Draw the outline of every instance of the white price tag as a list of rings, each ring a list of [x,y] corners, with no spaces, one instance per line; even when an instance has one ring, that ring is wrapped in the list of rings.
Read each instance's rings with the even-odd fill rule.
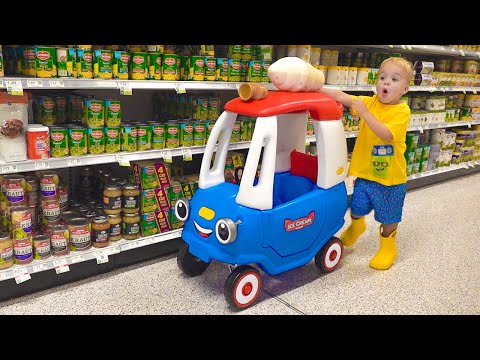
[[[406,48],[406,46],[405,45],[401,45],[401,48],[405,50]]]
[[[23,89],[21,80],[5,80],[6,84],[7,92],[12,95],[23,95]]]
[[[4,173],[2,174],[17,172],[18,170],[17,166],[15,165],[3,165],[5,166],[1,166],[1,173]]]
[[[178,231],[173,234],[174,238],[176,238],[181,237],[182,233],[182,231]]]
[[[117,82],[117,87],[119,88],[121,96],[122,95],[132,95],[132,88],[130,83],[125,81],[120,81],[122,82]]]
[[[33,272],[40,272],[48,269],[48,266],[45,264],[38,264],[33,266]]]
[[[125,166],[129,167],[130,165],[130,163],[126,155],[116,155],[116,159],[118,162],[120,166]]]
[[[420,126],[419,125],[418,130],[421,131],[419,132],[423,134],[423,132],[424,132],[422,127]]]
[[[0,281],[2,281],[6,279],[6,272],[0,272]]]
[[[175,90],[177,94],[185,94],[186,92],[186,90],[183,84],[181,83],[175,83]]]
[[[389,48],[394,48],[394,45],[388,45]]]
[[[409,50],[413,50],[412,49],[411,45],[407,45],[407,49]]]
[[[43,83],[42,80],[36,80],[38,79],[32,80],[34,79],[28,79],[27,82],[27,87],[30,88],[36,88],[43,87]]]
[[[192,161],[192,153],[190,149],[182,149],[183,159],[185,161]]]
[[[466,169],[468,169],[468,165],[465,161],[463,164],[462,162],[462,167]]]
[[[477,93],[476,89],[473,89],[473,94],[477,94]]]
[[[166,150],[161,152],[161,157],[168,163],[172,163],[172,155],[170,151],[166,151]]]
[[[35,169],[40,170],[49,168],[49,163],[44,161],[39,161],[41,162],[35,162]]]
[[[228,83],[224,83],[220,84],[222,88],[228,88],[226,89],[230,88],[230,85]]]
[[[58,267],[62,266],[67,265],[67,263],[66,259],[58,259],[53,261],[53,265],[54,267]]]
[[[3,80],[0,79],[0,87],[4,88],[3,87],[5,86]]]
[[[57,275],[58,274],[64,273],[70,271],[69,267],[67,263],[66,259],[57,259],[59,260],[55,260],[54,259],[53,264]]]
[[[469,128],[471,128],[471,122],[467,122],[468,129]]]
[[[17,269],[13,271],[13,275],[17,284],[19,284],[26,281],[31,279],[31,277],[27,270],[28,269]]]
[[[71,257],[71,262],[74,263],[83,262],[84,260],[84,256],[82,255],[79,255]]]
[[[463,49],[460,49],[460,54],[463,56],[465,56],[465,53]]]
[[[62,80],[49,80],[48,83],[49,87],[54,88],[63,88],[64,86],[64,81]]]
[[[430,86],[430,92],[434,92],[437,91],[437,88],[432,86],[431,88]]]
[[[466,94],[466,90],[464,89],[463,88],[463,93]]]
[[[446,51],[445,47],[441,46],[440,49],[442,51]]]
[[[71,167],[77,166],[81,165],[81,161],[78,159],[69,159],[67,162],[68,166]]]
[[[238,90],[241,84],[240,83],[236,83],[238,84],[235,84],[235,88]]]
[[[104,263],[109,262],[108,255],[106,252],[102,251],[101,252],[97,252],[95,255],[97,260],[97,264],[101,264]]]
[[[108,255],[111,255],[116,254],[121,252],[119,251],[121,251],[119,246],[113,246],[109,247],[105,250]]]

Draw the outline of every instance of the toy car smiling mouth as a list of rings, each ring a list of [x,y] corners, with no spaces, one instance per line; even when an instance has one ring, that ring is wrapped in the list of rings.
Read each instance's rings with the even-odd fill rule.
[[[314,259],[317,267],[324,272],[331,272],[339,265],[343,252],[343,243],[333,235],[343,226],[347,205],[347,194],[344,182],[347,172],[347,145],[341,118],[343,106],[327,96],[316,92],[297,93],[284,91],[274,91],[266,99],[242,101],[239,97],[229,101],[212,130],[205,149],[199,176],[199,188],[190,200],[180,198],[175,205],[175,215],[185,223],[182,234],[184,243],[177,254],[177,265],[188,276],[194,277],[202,274],[213,260],[228,264],[231,272],[227,278],[224,289],[224,296],[229,305],[238,309],[245,309],[255,302],[261,290],[261,279],[258,267],[272,276],[304,265]],[[238,114],[257,118],[240,185],[225,181],[224,168],[233,127]],[[305,147],[308,112],[313,119],[319,157],[305,154]],[[262,168],[257,180],[256,175],[259,164]],[[216,149],[216,155],[212,166],[213,153]]]

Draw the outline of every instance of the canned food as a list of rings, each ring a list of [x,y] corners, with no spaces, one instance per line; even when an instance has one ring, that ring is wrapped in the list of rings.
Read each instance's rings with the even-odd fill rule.
[[[86,218],[76,218],[71,220],[68,224],[69,231],[70,235],[70,251],[83,251],[91,248],[91,221]]]
[[[71,156],[86,155],[88,151],[87,140],[87,128],[80,126],[73,125],[68,127],[69,141],[69,152]]]
[[[145,52],[131,52],[130,72],[131,78],[135,80],[144,80],[148,79],[148,54]]]
[[[77,70],[76,67],[76,50],[72,48],[56,48],[57,65],[57,69],[58,77],[64,77],[75,78]]]
[[[85,99],[84,112],[84,123],[89,127],[103,127],[105,123],[104,121],[105,115],[105,106],[103,100],[89,99]]]
[[[96,127],[94,128],[88,128],[88,153],[91,154],[98,154],[103,153],[105,152],[104,129],[103,127]]]
[[[148,52],[149,60],[149,78],[155,80],[161,80],[162,78],[162,54],[159,52],[150,52],[149,54]]]
[[[166,148],[175,148],[181,146],[179,145],[180,139],[180,125],[179,123],[171,122],[167,122],[165,125],[166,141]]]
[[[178,70],[178,61],[179,59],[177,55],[171,54],[164,54],[166,53],[162,54],[162,79],[165,80],[172,81],[177,80],[177,75],[179,75]]]
[[[61,157],[69,155],[68,140],[68,131],[66,127],[52,126],[54,127],[50,127],[50,153],[52,157]]]
[[[39,192],[38,194],[39,187],[39,183],[38,179],[34,176],[29,176],[25,177],[25,179],[26,184],[25,189],[27,204],[29,206],[34,205],[38,205],[39,201]]]
[[[151,149],[152,133],[152,129],[151,125],[147,124],[138,124],[137,127],[137,150],[142,151]]]
[[[35,61],[36,77],[41,78],[53,78],[57,76],[56,53],[56,48],[52,47],[41,47],[37,46],[35,49]]]
[[[14,258],[15,264],[22,265],[30,263],[33,261],[33,248],[32,237],[30,236],[25,237],[21,238],[16,238],[15,235],[11,242],[13,242]]]
[[[157,123],[153,123],[152,125],[151,123],[152,131],[152,149],[161,149],[165,148],[165,124]]]
[[[137,128],[135,125],[129,124],[122,124],[121,129],[121,151],[136,151],[137,149]]]
[[[8,203],[12,206],[26,205],[27,204],[25,192],[26,184],[25,177],[22,175],[7,175],[4,179],[3,186],[3,191],[7,199]]]
[[[128,80],[129,76],[129,65],[130,55],[128,52],[120,51],[114,51],[113,54],[113,63],[112,67],[113,71],[113,78]]]
[[[204,65],[205,63],[204,70],[204,80],[207,81],[215,81],[216,79],[216,58],[212,57],[205,57],[204,60]]]
[[[82,49],[78,48],[77,51],[77,60],[76,64],[77,70],[77,77],[80,78],[89,78],[89,79],[93,78],[93,51],[90,49]]]
[[[198,146],[205,145],[206,131],[206,123],[203,121],[195,121],[193,125],[194,130],[193,134],[193,138],[194,146]]]
[[[0,269],[5,269],[10,267],[13,266],[14,260],[13,247],[13,243],[9,233],[7,232],[1,232],[0,235]]]
[[[70,235],[69,231],[68,226],[64,225],[55,225],[50,228],[49,232],[51,241],[51,249],[54,256],[66,255],[70,253]]]
[[[120,151],[121,149],[120,136],[121,132],[121,128],[119,127],[105,127],[104,130],[105,148],[105,152],[108,153],[115,153]]]
[[[36,235],[38,236],[33,236],[33,243],[34,259],[39,260],[43,260],[48,258],[52,255],[51,252],[51,248],[50,237],[47,235]]]
[[[49,96],[36,96],[34,101],[36,102],[36,111],[37,115],[36,116],[39,122],[44,125],[52,125],[56,123],[57,117],[57,109],[54,98]]]
[[[229,63],[227,58],[217,58],[216,73],[216,80],[219,81],[228,81],[228,75]]]
[[[40,189],[42,200],[49,200],[53,199],[58,200],[59,196],[58,190],[59,180],[58,174],[54,171],[46,171],[41,173],[40,178]]]
[[[95,78],[108,79],[112,79],[113,76],[112,71],[112,50],[94,50],[93,55],[94,55],[93,60],[93,77]]]
[[[61,212],[68,210],[69,206],[69,200],[68,189],[68,185],[66,185],[60,184],[58,188],[59,192],[59,200]]]
[[[194,142],[193,133],[194,132],[193,125],[189,120],[185,120],[181,122],[180,123],[180,133],[179,144],[180,146],[189,147],[193,146]]]

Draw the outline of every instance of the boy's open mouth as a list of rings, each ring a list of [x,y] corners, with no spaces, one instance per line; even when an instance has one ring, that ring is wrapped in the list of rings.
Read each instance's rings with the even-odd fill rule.
[[[384,95],[387,95],[388,91],[389,90],[384,89],[383,92]]]

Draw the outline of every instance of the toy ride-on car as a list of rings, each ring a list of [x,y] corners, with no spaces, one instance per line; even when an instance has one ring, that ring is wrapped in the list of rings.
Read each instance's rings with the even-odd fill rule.
[[[175,203],[175,215],[184,222],[182,237],[185,243],[179,250],[177,257],[178,266],[188,276],[198,276],[204,272],[212,260],[228,264],[231,271],[226,281],[224,292],[226,301],[234,308],[243,309],[252,305],[259,295],[262,283],[258,267],[272,276],[306,264],[314,258],[316,266],[324,272],[330,272],[338,266],[343,254],[343,243],[333,235],[343,226],[347,205],[347,193],[344,181],[347,173],[347,145],[341,118],[343,106],[327,96],[313,92],[299,93],[276,90],[263,99],[246,101],[236,98],[228,102],[210,134],[202,161],[199,177],[199,188],[190,201],[183,198]],[[232,130],[238,114],[257,118],[240,185],[225,181],[224,170]],[[318,152],[317,156],[305,154],[308,112],[314,121],[315,140]],[[261,165],[259,178],[255,178],[258,166]],[[216,147],[216,155],[211,167],[212,158]]]

